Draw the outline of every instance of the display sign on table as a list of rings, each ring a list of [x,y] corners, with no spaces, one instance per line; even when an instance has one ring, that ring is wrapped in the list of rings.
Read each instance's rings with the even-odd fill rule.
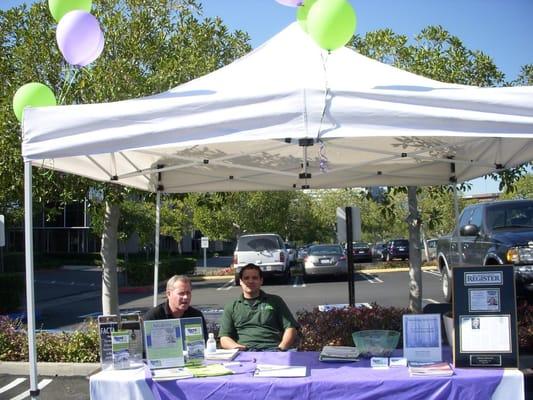
[[[403,352],[404,356],[409,362],[413,361],[420,362],[431,362],[442,361],[441,327],[440,314],[405,314],[403,317]]]
[[[168,319],[164,320],[158,320],[144,321],[144,332],[146,355],[148,365],[151,369],[162,368],[179,367],[184,366],[183,344],[182,340],[181,324],[179,319]]]

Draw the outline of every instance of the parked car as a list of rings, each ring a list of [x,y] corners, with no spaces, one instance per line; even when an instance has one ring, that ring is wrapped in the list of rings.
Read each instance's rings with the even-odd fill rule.
[[[387,243],[386,249],[384,251],[384,257],[386,261],[390,261],[394,259],[398,259],[405,260],[409,258],[409,241],[405,239],[397,239],[391,240]]]
[[[346,258],[342,246],[337,244],[318,244],[310,246],[307,250],[307,254],[304,259],[304,275],[334,275],[347,274],[347,265]]]
[[[437,247],[438,266],[442,276],[442,291],[446,300],[450,302],[452,295],[451,286],[454,266],[474,266],[513,265],[515,273],[517,295],[531,299],[533,295],[533,200],[509,200],[505,201],[488,202],[471,205],[465,208],[459,218],[458,223],[450,235],[443,236],[438,240]]]
[[[354,242],[352,246],[353,261],[356,262],[371,262],[372,260],[372,253],[370,247],[368,243],[362,242]]]
[[[372,257],[379,260],[384,260],[384,252],[386,248],[386,243],[377,243],[373,246],[372,247]]]
[[[427,261],[435,260],[437,256],[437,245],[438,239],[429,239],[426,241],[427,251],[427,258],[424,249],[424,247],[422,247],[422,252],[423,252],[422,256],[422,260]]]
[[[239,285],[239,271],[246,265],[250,263],[258,265],[261,269],[265,277],[273,276],[278,277],[282,277],[288,280],[290,279],[290,274],[289,257],[283,239],[277,234],[267,233],[261,234],[251,234],[239,236],[233,259],[233,264],[235,268],[235,285]]]

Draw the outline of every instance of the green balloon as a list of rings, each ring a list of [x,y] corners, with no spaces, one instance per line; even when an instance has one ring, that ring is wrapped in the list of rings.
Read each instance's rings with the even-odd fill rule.
[[[297,7],[296,17],[298,22],[299,22],[301,28],[306,32],[308,32],[307,27],[307,16],[309,11],[313,5],[316,1],[317,0],[304,0],[304,2],[301,6]]]
[[[82,10],[87,12],[91,12],[92,0],[48,0],[48,6],[51,13],[56,22],[59,22],[62,17],[67,13],[74,10]]]
[[[22,120],[24,109],[29,106],[34,107],[54,106],[57,104],[55,96],[51,89],[42,83],[32,82],[21,86],[16,92],[13,98],[13,110],[18,121]]]
[[[309,11],[307,17],[307,28],[309,34],[319,46],[328,51],[334,50],[343,46],[352,38],[356,27],[356,14],[350,3],[346,0],[318,0]]]

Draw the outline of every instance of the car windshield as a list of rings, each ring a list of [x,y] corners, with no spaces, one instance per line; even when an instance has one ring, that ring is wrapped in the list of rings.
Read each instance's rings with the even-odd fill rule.
[[[353,245],[354,248],[367,248],[369,247],[367,243],[361,242],[354,242]]]
[[[393,246],[408,246],[409,244],[410,243],[406,240],[394,240],[392,243]]]
[[[325,254],[341,254],[342,250],[340,246],[338,245],[325,245],[323,246],[313,246],[309,248],[308,253],[308,254],[312,255]]]
[[[523,204],[511,205],[508,203],[494,205],[487,208],[487,224],[490,229],[494,229],[514,227],[520,228],[521,227],[533,227],[533,203],[521,203]]]
[[[279,250],[280,248],[277,238],[274,236],[259,236],[261,237],[253,236],[248,237],[240,237],[237,247],[238,251],[256,251],[275,250]]]

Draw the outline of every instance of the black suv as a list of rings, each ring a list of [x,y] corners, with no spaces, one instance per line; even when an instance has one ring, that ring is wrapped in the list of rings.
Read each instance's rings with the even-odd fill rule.
[[[443,293],[446,299],[451,299],[451,281],[453,266],[507,265],[513,265],[515,270],[517,294],[530,297],[533,290],[533,200],[510,200],[475,204],[467,207],[462,212],[457,225],[451,235],[445,236],[440,238],[437,245],[438,260],[443,279]]]
[[[405,260],[409,258],[409,241],[405,239],[394,239],[396,240],[391,240],[387,243],[386,247],[383,252],[383,256],[386,261],[390,261],[395,258],[399,258]]]

